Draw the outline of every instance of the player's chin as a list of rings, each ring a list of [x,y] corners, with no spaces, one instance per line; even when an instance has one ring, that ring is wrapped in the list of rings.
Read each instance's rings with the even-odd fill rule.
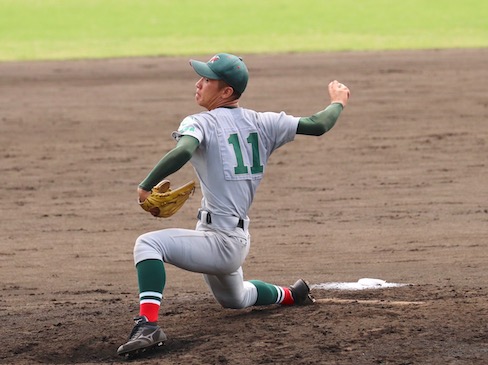
[[[206,107],[206,105],[204,101],[204,100],[197,95],[195,95],[195,100],[198,105],[204,107]]]

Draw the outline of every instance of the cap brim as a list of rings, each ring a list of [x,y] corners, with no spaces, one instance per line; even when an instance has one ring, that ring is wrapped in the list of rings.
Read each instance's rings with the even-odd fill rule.
[[[213,72],[207,64],[207,63],[195,60],[190,60],[190,64],[197,74],[201,76],[206,78],[218,80],[222,78],[217,75],[217,74]]]

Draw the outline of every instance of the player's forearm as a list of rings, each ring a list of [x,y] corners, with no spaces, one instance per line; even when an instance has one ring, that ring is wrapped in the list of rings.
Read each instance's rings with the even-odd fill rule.
[[[183,148],[177,147],[167,153],[156,165],[144,180],[139,185],[139,187],[147,191],[149,191],[157,184],[162,180],[173,173],[177,171],[187,163],[190,159],[192,154]]]
[[[194,152],[199,147],[199,142],[196,138],[189,136],[182,136],[178,142],[177,146],[166,154],[151,171],[143,182],[139,183],[139,188],[149,191],[162,180],[173,173],[177,171],[187,163],[191,158]]]
[[[343,105],[340,103],[332,103],[325,109],[309,117],[300,118],[297,130],[298,134],[310,135],[319,136],[325,133],[330,130],[334,126],[338,119],[343,109]]]

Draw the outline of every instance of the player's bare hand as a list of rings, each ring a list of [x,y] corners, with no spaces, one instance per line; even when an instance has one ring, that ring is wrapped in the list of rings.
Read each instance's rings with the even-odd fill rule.
[[[144,202],[151,193],[150,191],[143,190],[142,188],[138,188],[138,193],[139,203],[140,203]]]
[[[331,103],[340,103],[345,107],[350,96],[350,92],[349,88],[345,85],[336,80],[333,80],[335,81],[330,82],[328,86],[329,93],[331,101]]]

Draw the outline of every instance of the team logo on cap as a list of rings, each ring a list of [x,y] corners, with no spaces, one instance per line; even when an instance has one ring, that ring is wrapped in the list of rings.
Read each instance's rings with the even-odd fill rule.
[[[212,57],[208,62],[209,63],[213,63],[219,60],[220,58],[220,57],[216,55],[217,56]]]

